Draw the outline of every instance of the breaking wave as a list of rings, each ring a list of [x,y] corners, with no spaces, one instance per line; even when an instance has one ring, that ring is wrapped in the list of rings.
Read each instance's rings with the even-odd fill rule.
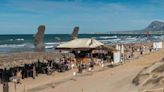
[[[0,48],[24,48],[22,47],[34,48],[34,46],[33,45],[29,43],[24,43],[26,44],[4,44],[0,45]]]

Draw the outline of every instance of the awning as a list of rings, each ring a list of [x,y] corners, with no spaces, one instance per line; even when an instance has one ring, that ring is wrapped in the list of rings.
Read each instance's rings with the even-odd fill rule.
[[[101,46],[105,45],[99,41],[98,41],[94,39],[84,38],[82,39],[75,39],[65,43],[61,44],[55,48],[58,49],[92,49],[96,48],[100,46]]]

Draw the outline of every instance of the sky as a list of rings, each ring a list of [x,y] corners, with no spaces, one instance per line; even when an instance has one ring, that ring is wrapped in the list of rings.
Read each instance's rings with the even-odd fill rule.
[[[32,34],[36,33],[38,25],[45,25],[46,27],[46,34],[62,34],[71,33],[73,29],[76,25],[80,27],[80,33],[86,33],[103,32],[120,31],[137,30],[145,28],[148,24],[155,20],[164,21],[164,0],[0,0],[0,34]]]

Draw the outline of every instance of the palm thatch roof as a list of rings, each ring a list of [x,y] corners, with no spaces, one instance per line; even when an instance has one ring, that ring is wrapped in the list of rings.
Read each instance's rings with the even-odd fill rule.
[[[63,56],[62,54],[51,52],[22,52],[20,53],[16,53],[5,55],[0,55],[0,69],[9,68],[23,66],[26,64],[31,64],[37,62],[39,60],[42,62],[47,62],[45,61],[50,59],[53,60],[58,58],[62,58]]]
[[[110,45],[103,45],[98,47],[95,49],[101,50],[105,50],[111,52],[117,51],[116,48],[115,48]]]

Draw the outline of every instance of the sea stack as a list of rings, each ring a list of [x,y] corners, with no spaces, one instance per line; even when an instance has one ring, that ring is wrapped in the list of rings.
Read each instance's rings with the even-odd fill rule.
[[[72,35],[71,40],[73,40],[78,38],[79,27],[75,26],[77,27],[74,27],[73,31],[71,37]]]
[[[35,51],[40,52],[45,51],[44,40],[44,39],[45,25],[41,25],[38,27],[38,31],[35,36],[34,41]]]

